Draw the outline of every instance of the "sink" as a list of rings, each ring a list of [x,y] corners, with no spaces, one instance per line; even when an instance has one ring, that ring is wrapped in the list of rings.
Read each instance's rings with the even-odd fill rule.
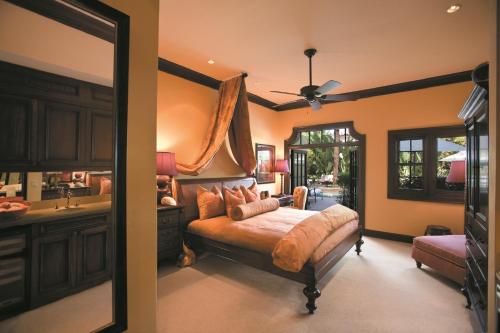
[[[58,212],[70,212],[77,211],[85,209],[81,207],[71,206],[67,208],[65,207],[61,207],[57,209],[54,209]]]

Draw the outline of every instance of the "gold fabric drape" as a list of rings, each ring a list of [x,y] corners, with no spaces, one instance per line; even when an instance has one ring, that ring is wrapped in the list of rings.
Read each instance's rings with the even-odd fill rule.
[[[215,111],[210,118],[207,135],[202,145],[202,149],[197,159],[191,164],[177,162],[177,168],[180,173],[188,175],[198,175],[207,169],[222,145],[229,130],[229,139],[232,152],[234,157],[243,170],[249,175],[253,173],[256,166],[256,162],[251,138],[247,94],[244,80],[242,76],[239,76],[222,82],[219,89],[219,94],[216,105]]]

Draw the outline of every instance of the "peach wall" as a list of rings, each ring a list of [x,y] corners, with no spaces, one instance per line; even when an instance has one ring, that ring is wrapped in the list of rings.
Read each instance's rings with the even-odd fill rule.
[[[157,265],[157,241],[155,173],[156,167],[156,103],[157,87],[158,27],[159,0],[104,0],[102,1],[130,16],[130,38],[128,124],[127,161],[127,270],[128,312],[128,332],[139,333],[151,333],[156,332],[157,309],[156,305]]]
[[[210,114],[214,109],[218,91],[160,71],[158,75],[158,100],[157,129],[158,133],[157,146],[158,151],[168,151],[175,152],[177,161],[186,163],[193,162],[201,148],[201,143],[206,133]],[[277,113],[256,104],[249,103],[250,117],[252,134],[254,142],[276,145],[278,158],[283,156],[283,144],[274,135]],[[199,177],[210,178],[240,176],[245,175],[235,162],[226,142],[216,156],[210,168]],[[276,183],[261,185],[261,188],[274,193],[279,185],[279,178]],[[180,175],[176,178],[189,178],[189,176]]]
[[[316,124],[353,121],[357,131],[366,135],[366,228],[376,230],[409,235],[421,235],[428,224],[439,224],[448,226],[456,233],[463,233],[463,204],[449,204],[387,199],[387,130],[461,124],[457,115],[472,88],[471,83],[462,83],[426,89],[369,98],[356,101],[325,105],[320,111],[314,112],[309,109],[292,110],[279,113],[278,139],[281,141],[290,136],[292,127]]]

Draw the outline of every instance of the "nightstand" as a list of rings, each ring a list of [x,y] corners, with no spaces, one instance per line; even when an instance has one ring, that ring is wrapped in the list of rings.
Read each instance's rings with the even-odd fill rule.
[[[285,195],[271,195],[271,197],[278,199],[281,207],[291,206],[293,203],[293,196],[288,194],[283,194]]]
[[[182,235],[181,224],[182,206],[167,206],[157,205],[157,232],[158,262],[162,261],[166,259],[177,260],[177,259],[181,252],[182,246]]]

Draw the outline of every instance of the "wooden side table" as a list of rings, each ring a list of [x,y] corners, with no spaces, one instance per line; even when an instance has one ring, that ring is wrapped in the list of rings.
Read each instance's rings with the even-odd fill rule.
[[[181,224],[182,206],[167,206],[157,205],[157,230],[158,262],[167,259],[177,260],[182,250],[182,231]]]
[[[281,207],[284,207],[293,205],[293,196],[288,194],[283,194],[285,195],[271,195],[271,197],[278,199]]]

